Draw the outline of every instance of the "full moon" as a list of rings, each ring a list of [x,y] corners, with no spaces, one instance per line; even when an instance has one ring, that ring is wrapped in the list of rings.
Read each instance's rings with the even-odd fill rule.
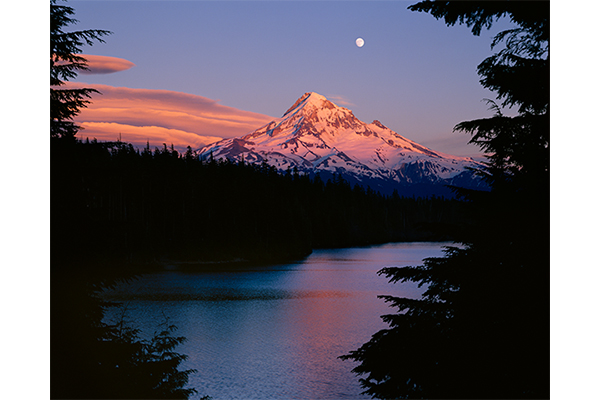
[[[362,47],[364,44],[365,43],[363,39],[361,38],[357,38],[356,40],[356,44],[358,47]]]

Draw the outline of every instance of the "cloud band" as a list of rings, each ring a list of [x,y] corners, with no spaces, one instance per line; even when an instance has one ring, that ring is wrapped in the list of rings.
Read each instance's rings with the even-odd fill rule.
[[[101,94],[94,94],[91,103],[76,117],[75,122],[85,128],[77,136],[84,138],[112,141],[116,140],[120,135],[123,141],[129,142],[141,148],[149,141],[151,146],[162,146],[162,143],[173,144],[179,151],[189,146],[197,148],[224,138],[241,136],[271,121],[273,117],[220,105],[217,101],[200,96],[165,90],[137,89],[104,85],[67,82],[62,88],[92,87],[99,90]]]
[[[81,74],[107,74],[127,70],[135,66],[135,64],[127,60],[121,58],[105,56],[80,54],[87,60],[87,63],[89,70],[80,71]]]

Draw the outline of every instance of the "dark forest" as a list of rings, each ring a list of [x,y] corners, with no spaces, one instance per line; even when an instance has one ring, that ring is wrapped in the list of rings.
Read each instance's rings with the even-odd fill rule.
[[[339,176],[325,182],[318,177],[311,179],[292,170],[280,175],[273,166],[198,159],[190,149],[183,155],[169,147],[138,150],[129,144],[120,142],[56,141],[52,149],[52,211],[53,253],[59,257],[104,260],[115,262],[154,262],[166,259],[204,262],[242,260],[258,262],[276,262],[305,257],[315,248],[368,245],[394,241],[451,240],[459,227],[465,227],[464,202],[439,197],[425,198],[386,196],[358,185],[352,187]]]

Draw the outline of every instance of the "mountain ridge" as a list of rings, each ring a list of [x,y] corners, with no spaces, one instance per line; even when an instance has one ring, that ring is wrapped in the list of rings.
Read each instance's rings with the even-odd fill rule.
[[[454,185],[471,188],[483,188],[483,184],[471,169],[481,168],[482,164],[468,157],[455,156],[435,151],[404,137],[388,128],[377,119],[368,124],[355,117],[351,110],[336,105],[323,96],[315,92],[307,92],[295,101],[280,118],[276,118],[256,130],[237,138],[225,139],[197,150],[201,158],[227,159],[233,162],[266,163],[277,168],[281,173],[291,169],[312,176],[319,174],[324,180],[339,175],[352,184],[359,184],[385,194],[391,194],[395,190],[402,195],[436,195],[453,196],[447,185]]]

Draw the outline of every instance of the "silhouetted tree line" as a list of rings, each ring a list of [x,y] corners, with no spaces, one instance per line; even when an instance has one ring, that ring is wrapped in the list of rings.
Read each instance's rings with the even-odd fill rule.
[[[182,155],[171,147],[136,149],[130,144],[119,142],[68,142],[57,140],[52,149],[52,191],[53,249],[58,256],[86,260],[152,261],[162,257],[201,261],[242,259],[252,261],[278,261],[307,256],[314,248],[353,246],[405,240],[448,240],[462,220],[464,204],[456,200],[437,198],[405,198],[397,195],[385,196],[357,185],[352,187],[339,176],[324,183],[318,176],[313,179],[289,169],[284,175],[268,164],[257,165],[219,160],[200,160],[190,149]]]

